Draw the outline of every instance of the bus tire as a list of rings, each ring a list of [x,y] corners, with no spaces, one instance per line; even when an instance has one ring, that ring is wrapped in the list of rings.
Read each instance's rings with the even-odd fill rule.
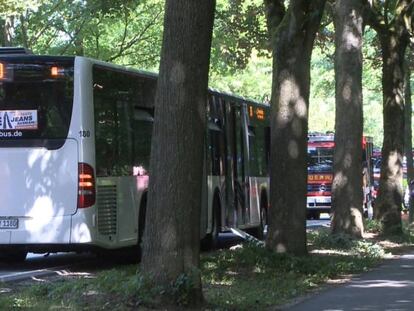
[[[261,219],[262,235],[263,240],[265,237],[265,230],[268,225],[268,211],[266,207],[262,207],[261,212]]]
[[[142,254],[142,241],[144,233],[145,227],[146,214],[147,202],[147,193],[142,194],[142,198],[139,211],[138,226],[137,248],[138,252],[138,258],[140,261]]]
[[[220,246],[219,235],[221,225],[220,222],[220,215],[221,209],[220,198],[218,194],[215,194],[213,201],[212,220],[212,227],[211,232],[207,234],[205,238],[201,240],[201,249],[204,250],[211,250],[218,249]]]
[[[260,224],[258,227],[254,228],[250,231],[253,236],[260,240],[264,240],[265,236],[264,232],[265,228],[268,224],[268,220],[267,203],[267,199],[265,195],[262,195],[261,199],[260,210]]]

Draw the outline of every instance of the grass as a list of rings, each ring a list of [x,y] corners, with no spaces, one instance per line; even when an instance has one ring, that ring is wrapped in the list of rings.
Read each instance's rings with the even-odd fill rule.
[[[318,288],[329,280],[340,278],[346,275],[366,271],[381,262],[386,256],[388,251],[398,251],[399,247],[410,247],[414,241],[411,233],[407,230],[402,237],[375,237],[375,239],[356,241],[345,235],[333,237],[326,231],[321,230],[308,233],[310,255],[301,257],[275,254],[261,247],[246,243],[233,248],[201,255],[203,289],[206,302],[205,310],[258,310],[281,305],[295,298]],[[136,310],[145,306],[151,308],[157,295],[162,295],[163,291],[151,287],[146,279],[140,275],[136,265],[123,265],[110,270],[100,272],[92,276],[75,276],[44,281],[37,284],[33,282],[20,284],[0,284],[0,310]],[[185,284],[185,278],[173,286]],[[370,224],[371,230],[376,231],[376,224]],[[180,303],[185,304],[185,298]]]

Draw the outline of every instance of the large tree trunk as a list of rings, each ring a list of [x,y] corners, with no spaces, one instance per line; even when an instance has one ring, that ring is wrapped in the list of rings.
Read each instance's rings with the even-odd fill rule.
[[[331,226],[333,234],[346,233],[358,238],[362,237],[363,231],[363,189],[362,174],[363,170],[362,157],[363,113],[362,90],[362,51],[363,21],[362,14],[363,6],[361,0],[337,0],[335,6],[335,43],[336,47],[335,60],[336,102],[335,135],[334,170],[334,177],[332,193],[332,203],[333,217]]]
[[[385,233],[400,233],[402,228],[401,225],[401,210],[403,195],[402,183],[403,173],[402,166],[404,141],[404,56],[407,44],[406,37],[399,33],[400,29],[396,31],[384,31],[379,33],[381,45],[383,65],[382,72],[383,102],[384,136],[382,151],[381,176],[380,175],[379,195],[376,201],[376,217],[383,222],[383,228]]]
[[[204,145],[204,137],[206,125],[206,109],[209,60],[215,4],[215,0],[199,1],[177,0],[167,0],[164,24],[164,33],[160,68],[155,103],[156,115],[153,134],[150,169],[150,182],[146,222],[143,244],[142,271],[151,277],[156,286],[167,289],[180,278],[182,289],[189,288],[186,294],[189,304],[196,304],[202,301],[201,283],[199,267],[200,219]],[[166,295],[167,302],[174,303],[177,297]]]
[[[325,0],[292,0],[289,4],[289,8],[279,24],[280,13],[284,13],[283,6],[284,1],[277,1],[265,0],[268,11],[268,22],[272,39],[273,55],[273,75],[271,103],[271,146],[270,199],[269,230],[266,243],[268,248],[277,252],[286,252],[294,254],[307,254],[306,231],[307,160],[308,109],[309,105],[310,75],[310,63],[315,35],[319,27],[324,7]]]
[[[414,181],[413,153],[412,152],[412,105],[411,94],[412,96],[411,87],[411,63],[410,58],[408,55],[407,58],[405,64],[404,96],[405,98],[405,125],[404,123],[405,131],[404,137],[405,139],[404,150],[405,150],[407,173],[407,181],[409,189],[411,195],[411,190],[414,190],[414,184],[412,187],[410,182]],[[409,221],[411,224],[414,220],[414,199],[413,201],[410,194],[409,205]],[[410,53],[407,54],[410,55],[412,54]]]

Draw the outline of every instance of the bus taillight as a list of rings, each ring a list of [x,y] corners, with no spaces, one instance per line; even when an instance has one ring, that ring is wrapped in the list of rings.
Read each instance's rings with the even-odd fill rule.
[[[94,171],[92,167],[88,164],[84,163],[79,163],[78,168],[79,175],[78,180],[79,180],[78,189],[78,208],[86,208],[91,206],[95,204],[95,184]]]
[[[52,66],[50,69],[51,76],[55,78],[60,77],[64,77],[65,73],[65,72],[64,68],[55,66]]]

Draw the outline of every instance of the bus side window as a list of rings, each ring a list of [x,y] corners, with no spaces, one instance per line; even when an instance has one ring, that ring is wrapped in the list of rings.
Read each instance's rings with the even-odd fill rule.
[[[94,69],[94,98],[95,120],[96,150],[96,162],[97,176],[111,176],[113,169],[116,159],[116,126],[117,122],[115,106],[111,95],[110,80],[109,72],[95,68]]]
[[[144,109],[137,107],[134,108],[133,127],[134,132],[133,151],[134,149],[133,158],[133,165],[134,175],[149,175],[149,170],[151,146],[152,131],[154,118],[153,117],[153,112],[148,109]]]
[[[268,131],[269,127],[265,127],[259,126],[257,127],[249,126],[249,138],[250,160],[250,166],[252,175],[264,177],[268,174],[269,151],[268,135]]]
[[[134,175],[137,169],[148,171],[153,119],[153,99],[155,84],[155,80],[149,80],[133,74],[100,67],[95,65],[93,70],[94,78],[95,133],[96,137],[96,162],[97,176],[129,176]]]
[[[117,110],[117,128],[116,132],[117,154],[117,160],[114,166],[116,175],[121,176],[125,176],[132,175],[132,141],[133,133],[131,115],[131,108],[130,102],[128,97],[129,93],[125,94],[119,94],[119,99],[116,104]]]
[[[252,126],[249,126],[248,129],[249,150],[249,159],[250,175],[253,176],[259,176],[260,168],[259,169],[258,156],[257,144],[256,133],[256,128]]]
[[[97,176],[119,176],[132,175],[132,157],[131,138],[132,132],[130,118],[130,113],[131,105],[130,100],[132,96],[131,90],[131,78],[127,75],[114,71],[102,69],[98,67],[94,67],[94,97],[95,119],[96,151],[96,158]]]
[[[210,163],[209,169],[210,169],[209,173],[214,176],[219,176],[224,174],[223,159],[224,152],[222,146],[222,139],[223,133],[220,127],[215,123],[210,121],[208,125],[209,130],[208,134],[209,138],[208,149],[209,147],[209,152],[208,159]]]

